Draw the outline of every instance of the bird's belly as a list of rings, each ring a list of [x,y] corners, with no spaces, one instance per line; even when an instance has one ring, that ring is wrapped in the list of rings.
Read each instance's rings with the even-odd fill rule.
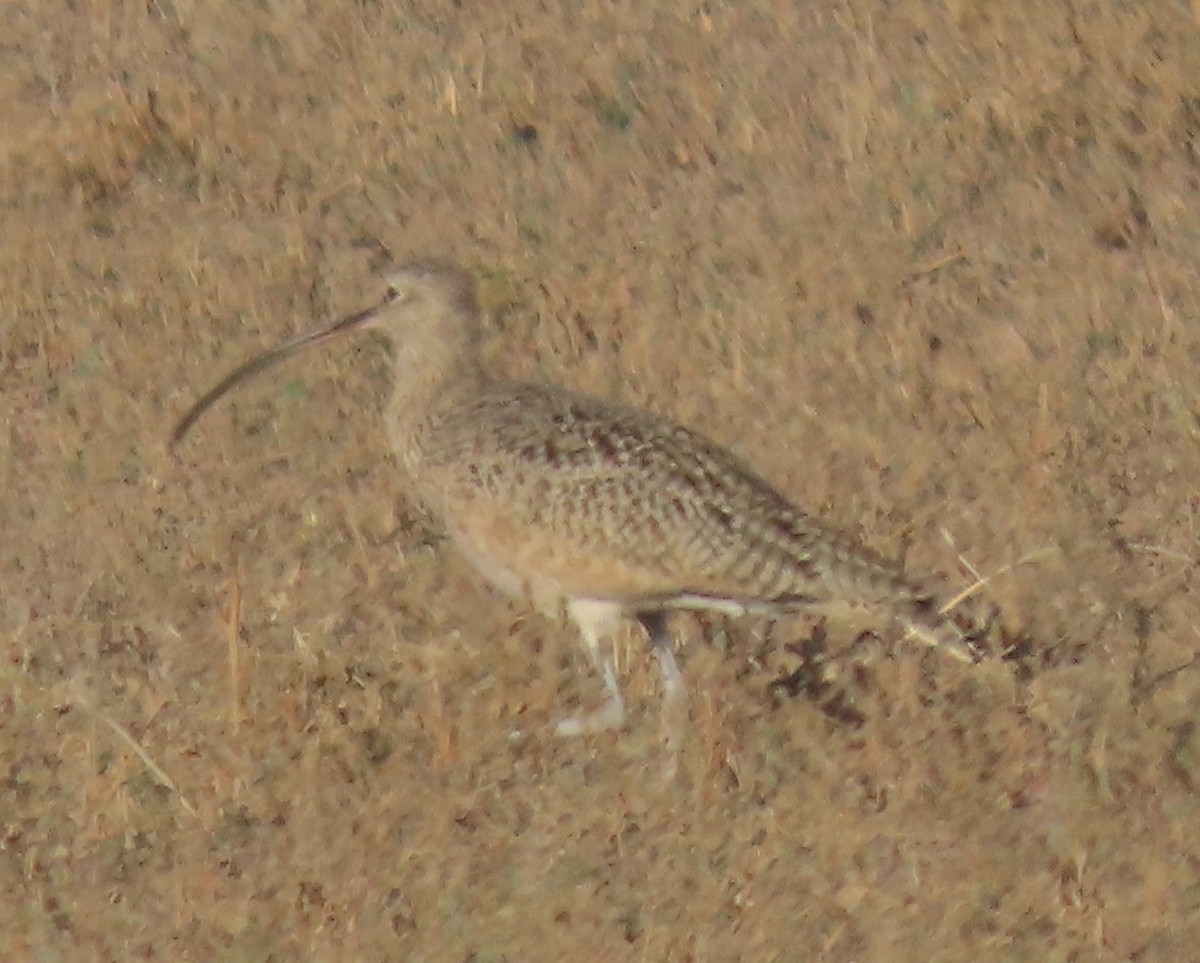
[[[510,597],[529,599],[538,610],[556,614],[564,600],[575,598],[610,599],[616,601],[630,601],[667,592],[676,587],[660,574],[565,534],[522,526],[508,515],[497,512],[445,519],[448,532],[457,548],[485,580]]]

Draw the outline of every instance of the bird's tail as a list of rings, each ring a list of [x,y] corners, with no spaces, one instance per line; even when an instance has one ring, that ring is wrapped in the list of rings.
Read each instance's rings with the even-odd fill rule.
[[[959,660],[968,663],[977,663],[986,656],[997,653],[1003,646],[1004,628],[1000,610],[991,602],[977,595],[961,595],[947,603],[941,603],[932,595],[915,598],[896,614],[897,620],[906,631],[909,638],[942,651]]]

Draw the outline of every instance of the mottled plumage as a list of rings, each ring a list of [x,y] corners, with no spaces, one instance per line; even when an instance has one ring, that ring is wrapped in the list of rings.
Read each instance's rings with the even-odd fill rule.
[[[772,614],[804,609],[861,608],[964,661],[974,658],[971,632],[984,626],[958,622],[940,612],[934,595],[895,565],[825,527],[793,505],[737,457],[693,432],[652,413],[547,385],[493,381],[483,370],[477,347],[482,326],[473,277],[454,264],[419,260],[392,273],[386,299],[330,328],[286,341],[234,372],[195,405],[171,436],[173,445],[223,392],[297,349],[364,326],[387,334],[395,348],[395,384],[386,415],[388,433],[409,492],[443,522],[458,547],[489,582],[511,596],[526,597],[549,614],[565,609],[579,627],[609,687],[610,701],[599,713],[560,723],[563,734],[592,730],[620,723],[624,711],[610,658],[600,646],[622,616],[638,617],[652,637],[669,696],[682,689],[661,613],[676,608]]]

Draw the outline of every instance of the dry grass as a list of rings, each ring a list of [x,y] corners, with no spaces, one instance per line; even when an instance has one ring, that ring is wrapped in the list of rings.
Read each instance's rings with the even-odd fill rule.
[[[1198,549],[1200,38],[1187,6],[1162,3],[599,3],[119,4],[97,0],[54,9],[10,3],[1,13],[0,382],[7,439],[1,451],[0,932],[12,959],[423,960],[1185,960],[1200,940]],[[502,368],[646,403],[730,443],[800,502],[911,565],[961,581],[1039,554],[987,586],[1035,642],[1032,678],[899,652],[861,679],[862,727],[847,729],[805,699],[777,699],[750,627],[684,625],[693,725],[675,782],[664,783],[651,671],[639,653],[626,665],[635,723],[623,735],[560,743],[547,730],[569,702],[599,695],[562,630],[497,601],[435,538],[394,485],[379,420],[387,360],[370,341],[309,360],[242,392],[201,424],[178,465],[162,448],[171,419],[219,374],[267,341],[375,298],[378,262],[416,254],[452,255],[480,270]]]

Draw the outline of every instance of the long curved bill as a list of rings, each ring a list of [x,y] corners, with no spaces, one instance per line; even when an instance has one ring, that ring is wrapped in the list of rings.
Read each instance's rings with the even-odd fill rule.
[[[386,301],[346,317],[332,326],[301,334],[280,342],[246,362],[234,370],[198,400],[177,423],[170,436],[168,447],[173,451],[198,419],[227,392],[251,377],[275,365],[300,349],[319,344],[370,325]]]

